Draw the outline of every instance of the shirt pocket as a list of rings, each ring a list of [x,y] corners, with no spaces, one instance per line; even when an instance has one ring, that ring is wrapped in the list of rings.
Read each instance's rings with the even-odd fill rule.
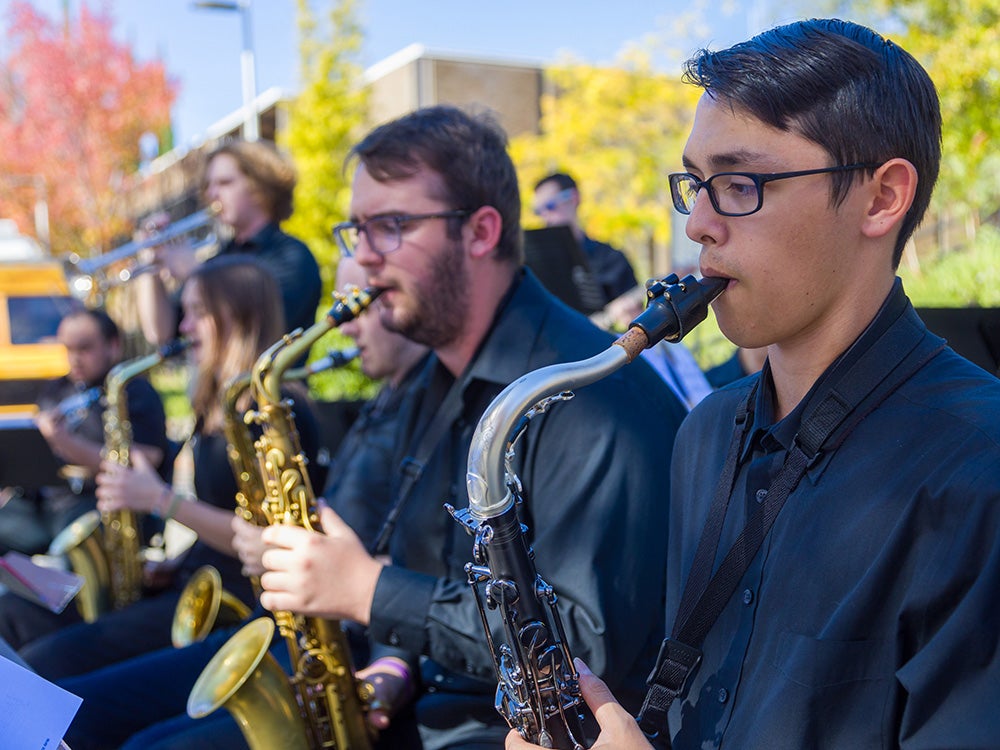
[[[892,664],[893,644],[884,640],[832,640],[786,631],[779,636],[777,649],[772,656],[772,666],[792,682],[810,688],[820,688],[848,683],[892,679],[894,671]]]

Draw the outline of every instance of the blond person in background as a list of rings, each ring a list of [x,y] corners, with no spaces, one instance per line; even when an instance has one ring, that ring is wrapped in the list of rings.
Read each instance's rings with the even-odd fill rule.
[[[221,255],[242,254],[252,256],[265,266],[278,285],[287,330],[306,328],[315,321],[322,285],[317,263],[306,245],[280,229],[280,224],[291,216],[297,176],[293,164],[268,141],[224,141],[207,156],[202,188],[203,204],[218,209],[217,221],[230,235],[217,252]],[[135,280],[140,324],[146,340],[160,345],[175,337],[178,320],[178,301],[167,289],[177,289],[199,264],[190,243],[170,243],[157,249],[153,272],[141,274]]]

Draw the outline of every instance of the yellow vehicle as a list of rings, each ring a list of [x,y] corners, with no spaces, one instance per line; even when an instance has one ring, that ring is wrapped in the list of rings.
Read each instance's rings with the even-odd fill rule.
[[[71,297],[62,263],[39,252],[4,252],[4,243],[0,242],[0,415],[35,413],[38,391],[46,381],[67,374],[69,369],[65,348],[56,341],[56,332],[60,321],[67,311],[79,303]]]

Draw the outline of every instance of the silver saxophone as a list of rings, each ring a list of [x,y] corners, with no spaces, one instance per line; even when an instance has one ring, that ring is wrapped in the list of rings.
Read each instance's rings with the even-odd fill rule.
[[[517,508],[522,499],[521,483],[513,469],[514,446],[532,418],[546,411],[553,403],[573,397],[572,389],[588,385],[632,362],[641,352],[662,340],[677,342],[706,317],[710,303],[724,291],[727,279],[668,276],[647,283],[647,307],[606,351],[581,361],[551,365],[532,371],[507,386],[491,403],[477,424],[469,451],[467,481],[469,508],[459,510],[447,504],[446,510],[474,536],[473,559],[465,569],[476,598],[498,681],[494,707],[525,739],[543,747],[576,750],[584,749],[583,704],[579,681],[557,607],[557,593],[537,574],[525,527],[520,521]],[[498,644],[494,641],[486,610],[499,611],[505,642]]]

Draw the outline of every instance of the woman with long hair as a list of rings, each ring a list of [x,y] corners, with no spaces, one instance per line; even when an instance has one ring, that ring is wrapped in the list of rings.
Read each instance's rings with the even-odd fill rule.
[[[171,628],[174,612],[184,586],[199,567],[212,564],[219,572],[225,589],[252,606],[253,593],[232,545],[231,525],[235,508],[236,482],[228,460],[220,395],[228,379],[250,369],[262,351],[280,338],[285,327],[276,281],[255,261],[244,256],[216,257],[198,267],[186,282],[182,294],[183,317],[179,332],[188,341],[187,358],[192,371],[190,394],[196,424],[188,444],[193,461],[193,492],[179,492],[159,478],[147,461],[135,454],[130,468],[105,460],[98,478],[99,510],[108,512],[127,509],[177,521],[192,530],[197,538],[187,550],[160,566],[156,576],[160,590],[123,609],[102,616],[92,623],[73,625],[29,644],[21,654],[40,675],[53,681],[86,673],[171,645]],[[315,456],[318,441],[316,425],[304,394],[296,396],[296,416],[305,455]]]

